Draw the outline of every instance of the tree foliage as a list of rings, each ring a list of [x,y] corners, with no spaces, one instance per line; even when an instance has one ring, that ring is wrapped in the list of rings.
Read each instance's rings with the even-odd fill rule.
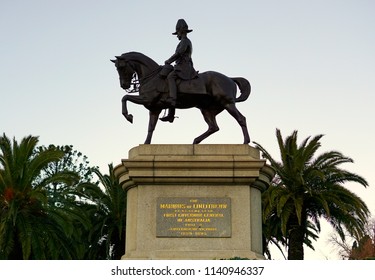
[[[0,259],[120,259],[125,249],[125,228],[126,196],[113,172],[113,166],[109,164],[109,175],[103,175],[98,168],[90,167],[86,156],[79,152],[74,150],[72,146],[38,146],[38,137],[30,136],[23,138],[19,144],[15,139],[11,140],[4,134],[0,139]],[[94,175],[98,178],[98,182],[92,182]]]
[[[43,152],[47,150],[54,150],[61,151],[63,154],[62,158],[48,163],[41,171],[39,175],[36,179],[36,182],[38,182],[57,175],[58,174],[70,174],[77,179],[73,182],[58,182],[56,181],[50,182],[45,186],[49,199],[49,203],[57,205],[55,206],[63,207],[62,203],[69,201],[73,202],[78,198],[74,190],[80,183],[91,182],[93,178],[93,174],[92,167],[89,166],[88,158],[80,152],[74,150],[72,145],[68,145],[56,146],[51,144],[48,147],[44,146],[37,147],[37,152]]]
[[[375,219],[373,218],[366,223],[365,230],[361,237],[357,238],[354,238],[347,233],[346,232],[347,239],[343,240],[336,234],[332,234],[330,238],[330,243],[333,244],[342,259],[359,260],[371,259],[375,259]]]
[[[71,238],[74,232],[74,221],[79,220],[83,221],[81,215],[75,213],[69,209],[56,207],[48,202],[49,198],[45,187],[50,184],[73,184],[78,181],[78,176],[72,172],[57,172],[41,179],[40,175],[43,169],[51,163],[59,160],[64,156],[64,152],[53,148],[46,149],[42,151],[36,151],[38,137],[30,136],[23,138],[19,144],[15,139],[11,140],[4,133],[0,140],[0,259],[75,259],[74,253],[71,249]]]
[[[79,185],[79,192],[81,197],[84,198],[86,208],[90,215],[92,222],[92,227],[89,234],[89,238],[92,245],[90,249],[90,255],[96,255],[96,258],[109,259],[120,259],[123,254],[125,249],[126,195],[114,173],[113,165],[109,164],[109,174],[102,174],[98,168],[93,169],[101,184],[93,184],[89,182],[83,183]]]
[[[275,241],[286,245],[288,249],[288,259],[304,259],[303,244],[312,247],[312,240],[317,238],[317,234],[320,230],[320,219],[324,218],[329,222],[341,238],[345,238],[344,230],[348,231],[351,236],[361,236],[369,213],[368,208],[361,198],[344,187],[345,183],[354,182],[366,187],[368,184],[364,178],[356,174],[341,168],[342,164],[354,162],[350,158],[337,151],[329,151],[318,155],[316,154],[321,145],[320,141],[323,135],[305,138],[298,146],[297,139],[297,130],[283,140],[280,130],[276,130],[276,135],[279,148],[281,161],[275,160],[266,149],[256,142],[257,146],[276,172],[275,180],[263,194],[263,214],[265,226],[268,230],[266,238],[273,237]]]

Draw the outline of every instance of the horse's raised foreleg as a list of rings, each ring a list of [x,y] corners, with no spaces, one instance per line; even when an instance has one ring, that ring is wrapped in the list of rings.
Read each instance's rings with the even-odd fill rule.
[[[150,144],[151,142],[152,136],[161,112],[161,110],[150,110],[149,113],[149,118],[148,133],[145,141],[144,144]]]
[[[125,95],[122,99],[122,113],[127,120],[131,123],[133,123],[133,115],[128,113],[127,106],[127,101],[133,102],[133,103],[141,105],[144,105],[145,102],[143,98],[139,96]]]
[[[225,108],[236,120],[239,124],[241,126],[244,138],[244,144],[249,144],[250,142],[250,138],[247,127],[246,118],[239,112],[234,103],[230,103],[225,106]]]
[[[216,121],[216,115],[222,110],[209,110],[201,109],[202,114],[204,117],[204,119],[208,125],[208,130],[201,135],[194,139],[193,145],[194,144],[198,144],[212,134],[218,131],[220,129],[219,128]]]

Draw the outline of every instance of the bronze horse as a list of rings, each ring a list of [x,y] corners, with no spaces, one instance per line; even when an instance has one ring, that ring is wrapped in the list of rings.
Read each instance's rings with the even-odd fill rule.
[[[250,139],[245,118],[237,109],[235,103],[244,101],[249,97],[251,89],[250,83],[244,78],[230,78],[220,73],[212,71],[199,73],[199,78],[206,93],[186,93],[179,91],[177,95],[177,99],[176,108],[183,109],[195,107],[201,110],[205,121],[208,125],[208,130],[193,140],[193,144],[197,144],[212,134],[219,130],[215,117],[225,109],[236,119],[242,129],[244,140],[244,145],[250,143]],[[166,89],[166,85],[167,81],[161,77],[160,72],[163,68],[150,58],[138,52],[129,52],[116,57],[116,60],[111,60],[115,65],[119,74],[120,84],[123,89],[127,90],[132,86],[135,73],[138,77],[139,81],[139,95],[125,95],[122,99],[122,113],[129,122],[133,123],[133,116],[127,112],[127,101],[144,106],[149,110],[149,118],[148,133],[144,144],[150,144],[152,135],[162,110],[168,108],[167,100],[169,95]],[[236,98],[237,85],[242,93]]]

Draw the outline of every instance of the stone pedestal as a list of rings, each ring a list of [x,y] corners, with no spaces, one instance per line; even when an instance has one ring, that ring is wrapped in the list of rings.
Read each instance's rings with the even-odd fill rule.
[[[123,259],[227,259],[235,257],[254,259],[263,259],[262,248],[261,191],[267,186],[274,175],[272,169],[260,159],[258,150],[246,145],[141,145],[130,150],[129,159],[125,159],[114,169],[123,187],[127,192],[126,249]]]

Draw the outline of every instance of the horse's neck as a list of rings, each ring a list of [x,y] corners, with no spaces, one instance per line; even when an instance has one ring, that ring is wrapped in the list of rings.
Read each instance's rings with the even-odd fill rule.
[[[138,61],[138,62],[136,65],[136,69],[135,69],[137,73],[139,78],[142,79],[147,77],[151,75],[158,69],[159,65],[151,59],[146,56],[144,56],[142,60]]]
[[[136,71],[138,75],[139,79],[143,79],[147,77],[152,71],[150,68],[145,65],[140,63],[140,64],[137,65]]]

